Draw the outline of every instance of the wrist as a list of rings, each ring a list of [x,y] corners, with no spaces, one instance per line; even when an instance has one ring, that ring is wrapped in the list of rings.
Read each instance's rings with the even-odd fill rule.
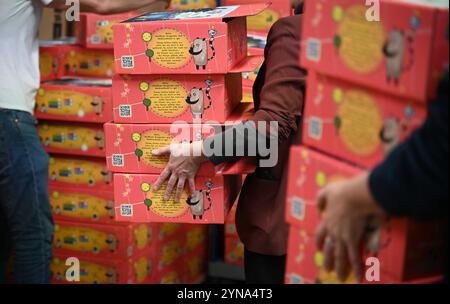
[[[196,158],[201,162],[203,162],[207,161],[207,158],[204,152],[203,145],[203,141],[196,141],[192,143],[191,148],[192,156]]]
[[[353,195],[353,198],[349,198],[358,204],[364,214],[371,215],[382,216],[386,215],[384,211],[375,200],[370,191],[369,182],[369,173],[366,173],[354,179],[352,183],[349,183],[350,191],[346,191],[349,195]]]

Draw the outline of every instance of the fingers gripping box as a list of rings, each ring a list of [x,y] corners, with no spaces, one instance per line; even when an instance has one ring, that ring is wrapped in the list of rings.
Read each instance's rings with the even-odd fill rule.
[[[267,4],[255,4],[242,6],[222,7],[210,9],[179,11],[170,11],[146,14],[117,24],[113,26],[115,41],[114,48],[116,67],[116,73],[121,74],[224,74],[234,72],[242,72],[246,70],[246,66],[241,66],[247,59],[247,46],[245,16],[256,14],[265,8]]]
[[[124,259],[140,256],[142,254],[150,255],[151,251],[152,235],[151,226],[144,224],[120,225],[109,225],[64,221],[60,221],[55,224],[54,239],[55,254],[72,254],[88,257],[115,258]]]
[[[290,16],[292,12],[290,0],[275,0],[277,1],[272,1],[270,6],[262,12],[258,14],[247,18],[247,28],[250,33],[254,33],[267,34],[275,22],[282,18]],[[223,0],[224,5],[235,5],[251,3],[266,3],[271,1],[263,0]]]
[[[174,193],[166,203],[163,199],[168,184],[163,185],[159,191],[154,191],[152,188],[159,176],[155,175],[123,174],[114,174],[115,206],[116,220],[120,222],[162,222],[181,223],[204,224],[224,224],[228,213],[238,194],[241,184],[241,177],[236,175],[226,176],[219,176],[212,178],[196,177],[196,193],[190,197],[185,189],[183,193],[180,202],[174,202]]]
[[[408,99],[398,99],[373,91],[367,90],[352,84],[316,74],[311,72],[308,77],[307,94],[305,105],[303,143],[363,167],[370,168],[380,163],[392,150],[424,122],[426,115],[426,108],[421,104]]]
[[[95,190],[83,187],[60,187],[53,185],[49,185],[49,194],[50,204],[52,208],[52,213],[55,220],[81,221],[82,222],[111,224],[114,223],[114,195],[113,191],[103,191]]]
[[[219,75],[163,75],[159,76],[153,75],[141,75],[137,76],[125,75],[116,75],[113,80],[114,123],[171,123],[177,120],[191,122],[195,119],[200,119],[205,122],[212,121],[221,123],[225,122],[238,104],[242,97],[240,88],[242,84],[241,75],[237,74]]]
[[[321,221],[322,216],[317,207],[317,198],[318,192],[330,183],[344,180],[362,174],[362,170],[304,147],[294,147],[291,151],[286,213],[287,222],[301,232],[292,232],[296,239],[290,246],[296,250],[301,249],[301,253],[291,253],[289,259],[292,264],[294,259],[306,278],[315,280],[318,276],[319,266],[323,266],[322,252],[316,253],[314,235]],[[381,272],[393,282],[398,282],[442,274],[444,257],[442,257],[445,223],[437,222],[427,222],[421,223],[404,219],[389,219],[379,228],[370,244],[366,243],[364,251],[364,257],[375,257],[379,259]],[[332,275],[328,276],[322,270],[320,274],[325,276],[322,280],[326,280],[331,283],[336,281]],[[304,256],[311,260],[303,262]]]
[[[112,120],[112,101],[111,80],[83,79],[63,80],[43,83],[37,93],[36,98],[36,105],[35,116],[39,119],[64,121],[81,122],[104,123]]]
[[[80,16],[80,21],[75,23],[75,33],[79,44],[86,48],[93,49],[113,49],[113,35],[112,26],[117,23],[131,18],[136,16],[138,13],[127,13],[107,15],[101,15],[90,13],[82,13]]]
[[[105,157],[105,147],[104,132],[101,125],[74,124],[51,122],[46,122],[38,125],[38,133],[42,144],[48,153],[53,153],[88,156],[101,157]]]
[[[59,157],[51,157],[49,161],[49,179],[50,183],[59,186],[81,186],[97,190],[112,190],[112,174],[107,170],[105,161],[103,160],[92,158],[79,158],[66,156],[66,157],[57,156]]]
[[[324,267],[325,261],[324,253],[316,248],[315,236],[303,229],[291,226],[289,234],[287,261],[285,283],[290,284],[355,284],[359,283],[366,284],[418,284],[437,283],[442,279],[441,272],[443,268],[442,262],[444,257],[440,257],[441,261],[437,263],[436,257],[432,256],[443,248],[436,249],[435,244],[429,246],[429,242],[437,241],[434,236],[428,241],[426,234],[438,232],[429,224],[423,223],[417,223],[413,225],[402,219],[393,221],[388,229],[392,229],[391,236],[383,238],[383,244],[378,254],[365,252],[362,259],[363,263],[368,263],[363,269],[363,281],[358,281],[352,273],[344,282],[339,281],[335,271],[327,272]],[[419,232],[420,241],[413,235]]]
[[[399,1],[383,0],[371,7],[352,0],[320,0],[318,1],[305,1],[305,12],[302,36],[301,65],[306,68],[352,81],[380,91],[425,102],[434,95],[440,78],[448,64],[449,53],[447,33],[448,23],[448,2],[438,0],[434,3],[423,1]]]
[[[128,259],[108,259],[93,257],[79,257],[80,273],[80,281],[72,280],[69,274],[69,281],[66,275],[70,267],[64,263],[72,256],[59,254],[52,259],[50,266],[51,278],[51,284],[147,284],[151,283],[152,275],[152,259],[144,255],[144,256]]]

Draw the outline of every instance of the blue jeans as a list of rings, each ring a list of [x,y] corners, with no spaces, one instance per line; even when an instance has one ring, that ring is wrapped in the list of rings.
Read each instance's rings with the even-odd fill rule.
[[[13,256],[13,267],[14,279],[16,283],[26,284],[30,283],[37,284],[49,283],[50,279],[49,265],[52,255],[53,222],[48,194],[48,171],[49,157],[42,147],[39,138],[36,127],[37,121],[30,113],[19,111],[0,109],[0,282],[4,282],[7,262],[9,257]]]

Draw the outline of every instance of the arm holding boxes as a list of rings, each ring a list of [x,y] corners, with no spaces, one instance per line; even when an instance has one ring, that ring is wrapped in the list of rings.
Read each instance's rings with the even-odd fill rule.
[[[329,269],[336,268],[339,277],[343,279],[347,278],[349,261],[357,277],[361,277],[361,263],[359,253],[360,240],[364,237],[365,230],[369,224],[369,219],[381,219],[386,214],[397,216],[405,216],[411,218],[441,218],[448,214],[448,202],[449,198],[448,187],[449,176],[448,171],[448,154],[449,150],[448,137],[448,71],[441,84],[437,101],[429,105],[429,115],[424,125],[414,133],[405,143],[398,146],[390,155],[385,162],[374,169],[371,174],[365,174],[348,181],[333,184],[325,188],[319,195],[319,206],[327,210],[324,220],[317,233],[317,241],[319,249],[324,249],[326,257],[325,267]]]
[[[135,10],[141,9],[145,9],[152,10],[163,8],[167,8],[171,0],[80,0],[81,10],[87,12],[93,12],[101,14],[111,14]],[[61,9],[67,9],[66,0],[53,0],[49,6],[54,8]]]

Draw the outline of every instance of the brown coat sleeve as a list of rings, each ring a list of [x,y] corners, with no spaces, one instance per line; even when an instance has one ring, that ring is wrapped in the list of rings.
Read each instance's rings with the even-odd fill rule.
[[[303,107],[306,72],[299,67],[300,59],[300,40],[301,16],[294,16],[279,20],[272,28],[269,34],[265,54],[265,61],[254,87],[254,95],[256,112],[250,120],[256,123],[259,121],[277,121],[279,125],[279,141],[282,142],[286,141],[290,135],[296,132],[298,127],[298,120],[301,116]]]

